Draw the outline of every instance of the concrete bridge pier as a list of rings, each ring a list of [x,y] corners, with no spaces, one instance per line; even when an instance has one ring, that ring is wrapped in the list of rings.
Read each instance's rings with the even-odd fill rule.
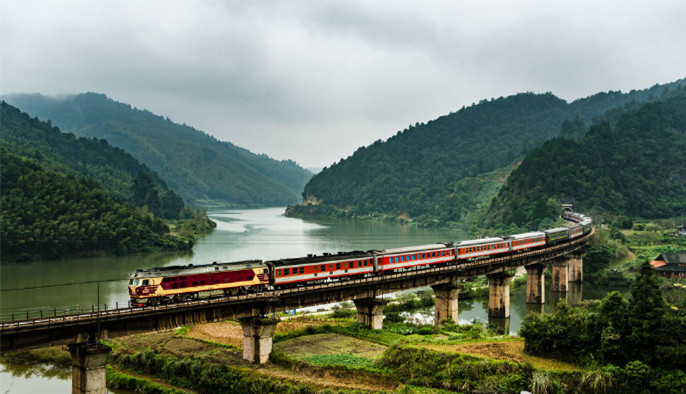
[[[569,282],[575,282],[579,283],[583,281],[583,255],[573,255],[569,260]]]
[[[107,357],[111,349],[109,346],[96,342],[85,342],[83,343],[70,344],[68,347],[72,357],[72,394],[107,394],[106,381],[106,365]]]
[[[452,283],[447,284],[433,285],[432,288],[435,294],[435,317],[434,322],[437,327],[443,320],[452,319],[456,324],[458,321],[458,295],[462,288],[459,284]]]
[[[509,283],[514,275],[506,272],[490,274],[487,275],[489,286],[489,317],[500,318],[510,318],[510,290]]]
[[[525,267],[527,275],[526,300],[526,304],[545,304],[545,276],[544,278],[545,265],[541,264],[532,264]]]
[[[552,276],[551,291],[555,292],[559,292],[566,293],[568,290],[568,277],[569,259],[565,258],[566,259],[552,260]]]
[[[273,342],[273,334],[278,323],[278,319],[257,316],[255,317],[248,317],[239,319],[244,334],[243,349],[243,359],[256,363],[265,364],[268,360],[272,350]]]
[[[388,302],[387,300],[376,298],[363,298],[354,300],[357,311],[358,322],[373,329],[383,329],[383,312]]]

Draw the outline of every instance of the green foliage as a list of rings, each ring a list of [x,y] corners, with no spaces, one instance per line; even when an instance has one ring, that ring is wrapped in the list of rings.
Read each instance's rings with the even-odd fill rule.
[[[43,348],[33,350],[17,352],[8,352],[4,353],[0,356],[0,360],[3,362],[26,365],[33,364],[49,364],[61,367],[70,367],[72,364],[71,354],[67,351],[56,348]]]
[[[2,194],[0,198],[2,213],[0,218],[1,236],[1,248],[3,261],[43,258],[52,259],[103,252],[121,254],[163,249],[185,249],[193,246],[182,239],[167,237],[168,227],[161,219],[156,219],[144,210],[138,210],[132,206],[115,201],[93,180],[76,178],[47,170],[36,163],[13,154],[0,147]]]
[[[372,361],[364,357],[345,353],[338,353],[334,354],[327,354],[313,355],[306,358],[305,360],[310,363],[323,366],[328,365],[338,365],[353,368],[359,368],[370,367],[373,365]]]
[[[11,95],[4,98],[29,113],[42,119],[49,119],[62,129],[82,137],[105,139],[111,144],[126,151],[159,173],[161,177],[187,200],[197,205],[206,200],[222,201],[223,205],[246,206],[281,206],[297,202],[304,185],[311,176],[310,172],[300,167],[293,161],[277,161],[265,155],[258,155],[227,142],[223,142],[191,127],[177,124],[166,118],[116,102],[101,94],[87,93],[57,98],[38,95]]]
[[[520,333],[525,339],[525,350],[535,355],[543,355],[572,360],[595,360],[601,363],[626,364],[628,373],[638,376],[643,364],[651,367],[666,368],[686,368],[686,318],[677,308],[668,308],[660,291],[659,284],[653,273],[652,267],[646,262],[641,267],[632,287],[631,301],[626,301],[619,292],[612,292],[602,300],[597,310],[590,310],[583,308],[570,308],[566,303],[562,303],[553,315],[532,314],[525,318]]]
[[[632,228],[632,217],[670,217],[675,209],[682,209],[686,191],[686,177],[684,173],[683,154],[686,150],[686,94],[682,93],[664,101],[648,104],[621,117],[614,128],[607,123],[593,125],[585,137],[574,141],[558,138],[550,141],[528,155],[520,167],[515,170],[490,206],[486,217],[487,225],[508,224],[513,223],[519,226],[533,227],[551,213],[538,207],[546,200],[573,201],[578,211],[589,213],[619,213],[613,224],[619,228]],[[614,232],[615,238],[624,239],[620,232]]]
[[[117,365],[135,372],[156,376],[175,386],[195,390],[201,392],[229,392],[252,393],[314,393],[314,389],[306,385],[294,385],[258,375],[224,364],[207,363],[198,359],[178,359],[172,356],[164,356],[150,349],[129,355],[113,352],[111,356],[111,362]]]
[[[534,368],[527,364],[517,364],[506,361],[485,360],[480,358],[454,353],[446,353],[408,346],[391,346],[377,363],[380,367],[389,369],[404,383],[418,386],[441,389],[466,391],[489,392],[519,392],[530,388]]]
[[[81,178],[93,179],[105,189],[111,197],[141,207],[146,206],[155,216],[170,219],[178,219],[180,211],[184,208],[184,201],[162,181],[156,173],[127,153],[110,145],[103,139],[76,138],[73,134],[65,133],[47,123],[33,119],[3,101],[0,105],[0,145],[8,151],[18,155],[33,159],[48,169]],[[141,190],[140,180],[145,181],[144,190]],[[135,194],[143,192],[142,196]]]
[[[154,383],[147,379],[130,376],[115,370],[107,365],[106,370],[106,380],[108,388],[130,390],[138,393],[153,394],[171,394],[182,393],[185,392],[171,388],[167,388]]]

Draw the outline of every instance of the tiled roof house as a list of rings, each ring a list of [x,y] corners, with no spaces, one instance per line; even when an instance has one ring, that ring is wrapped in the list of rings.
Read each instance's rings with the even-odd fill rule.
[[[649,264],[653,265],[654,270],[658,275],[669,278],[682,277],[686,277],[686,253],[663,253]]]

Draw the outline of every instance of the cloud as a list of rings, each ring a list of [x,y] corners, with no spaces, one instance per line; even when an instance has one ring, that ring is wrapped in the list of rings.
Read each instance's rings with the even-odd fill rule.
[[[642,88],[684,77],[686,33],[679,18],[686,13],[686,4],[679,2],[538,2],[534,1],[450,2],[383,1],[379,2],[318,2],[288,1],[267,2],[179,1],[47,1],[43,2],[8,0],[2,2],[2,74],[0,93],[33,92],[53,94],[95,91],[187,124],[251,150],[281,159],[290,158],[306,166],[326,166],[379,138],[384,139],[410,124],[426,121],[481,99],[527,91],[550,91],[568,100],[607,90]]]

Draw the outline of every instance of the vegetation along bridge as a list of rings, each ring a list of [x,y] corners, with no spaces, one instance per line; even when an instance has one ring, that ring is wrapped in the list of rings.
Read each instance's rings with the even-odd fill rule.
[[[436,297],[435,324],[447,319],[457,320],[460,282],[482,275],[487,275],[489,286],[489,316],[507,318],[510,314],[509,282],[514,268],[523,267],[527,270],[527,304],[543,306],[544,300],[544,271],[548,263],[552,265],[552,290],[558,292],[567,292],[568,281],[582,281],[582,260],[592,232],[568,242],[542,248],[472,261],[459,260],[452,264],[418,270],[390,273],[358,279],[218,298],[197,300],[164,305],[85,312],[56,317],[44,317],[0,323],[0,351],[7,352],[59,345],[69,345],[73,360],[73,392],[105,392],[105,362],[110,349],[98,340],[189,325],[235,318],[240,321],[244,334],[244,359],[264,364],[271,354],[273,333],[278,320],[269,316],[275,312],[350,300],[355,302],[359,322],[374,329],[382,328],[384,306],[388,301],[378,297],[384,294],[425,286],[432,286]]]

